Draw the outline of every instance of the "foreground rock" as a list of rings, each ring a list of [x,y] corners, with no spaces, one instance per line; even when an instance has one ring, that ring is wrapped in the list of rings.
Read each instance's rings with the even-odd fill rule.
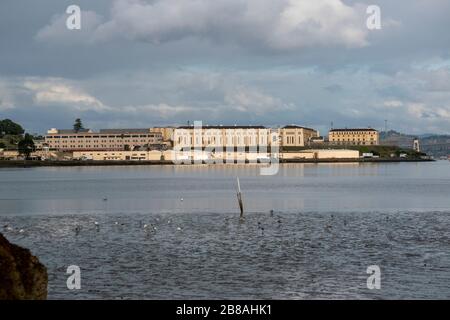
[[[32,255],[28,249],[25,249],[10,243],[0,232],[0,300],[11,299],[47,299],[47,287],[48,277],[46,267],[39,262],[38,258]]]

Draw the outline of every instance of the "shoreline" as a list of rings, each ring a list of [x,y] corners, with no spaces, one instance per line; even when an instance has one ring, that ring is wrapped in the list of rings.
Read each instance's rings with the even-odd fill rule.
[[[150,166],[161,165],[188,166],[198,164],[176,164],[171,161],[95,161],[91,160],[83,161],[76,161],[72,160],[62,161],[51,161],[29,160],[0,160],[0,168],[19,168],[42,167],[78,167],[87,166],[91,167],[100,166],[135,166],[152,165]],[[294,159],[284,160],[280,159],[280,164],[304,163],[305,164],[334,163],[389,163],[412,162],[434,162],[434,159],[411,159],[389,158],[362,158],[358,159]],[[248,161],[244,163],[241,162],[237,163],[200,163],[203,165],[233,165],[237,164],[268,165],[268,163],[249,163]]]

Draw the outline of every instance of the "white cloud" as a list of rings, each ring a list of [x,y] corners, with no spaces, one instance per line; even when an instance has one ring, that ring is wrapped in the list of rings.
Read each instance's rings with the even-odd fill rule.
[[[124,114],[129,114],[140,115],[147,114],[151,115],[156,118],[164,119],[169,120],[173,119],[183,114],[191,114],[196,112],[199,113],[207,111],[212,111],[207,108],[195,107],[189,106],[175,105],[171,105],[164,103],[158,104],[141,105],[133,106],[133,105],[122,107],[117,107],[113,109],[117,112]]]
[[[420,119],[424,119],[432,121],[435,120],[446,120],[446,121],[450,120],[450,107],[434,106],[435,107],[430,106],[425,103],[421,102],[411,102],[407,104],[407,110],[409,114],[416,118]]]
[[[25,80],[23,87],[33,92],[34,98],[34,102],[38,105],[70,105],[80,110],[103,110],[108,109],[101,101],[85,92],[83,90],[72,85],[63,79],[49,78],[44,79],[29,79]]]
[[[398,108],[403,106],[404,105],[402,101],[396,100],[389,100],[387,101],[386,101],[382,104],[386,107],[393,108]]]
[[[102,22],[103,21],[103,17],[92,11],[81,11],[81,30],[69,30],[66,26],[66,21],[68,17],[66,14],[53,16],[49,24],[38,31],[35,37],[35,39],[39,41],[56,42],[59,44],[75,45],[83,43],[92,43],[93,39],[93,35]]]
[[[115,0],[111,10],[111,18],[102,24],[101,17],[92,12],[85,12],[82,16],[83,30],[86,42],[107,41],[122,37],[132,40],[148,41],[154,43],[162,43],[192,37],[209,40],[213,42],[235,42],[245,46],[254,44],[276,50],[296,49],[315,46],[332,46],[359,47],[367,45],[367,37],[368,31],[365,25],[365,16],[360,7],[347,5],[341,0],[187,0],[158,0],[154,1],[136,0]],[[70,36],[64,25],[66,16],[62,15],[54,18],[51,24],[38,31],[37,40],[66,40]]]
[[[0,110],[12,109],[13,108],[15,103],[13,94],[9,86],[8,82],[4,81],[5,80],[0,79]]]
[[[276,98],[265,93],[260,90],[243,86],[239,86],[232,89],[225,93],[224,99],[227,104],[239,111],[252,113],[256,115],[261,115],[266,114],[272,112],[277,112],[290,109],[290,106],[286,104],[280,99]]]

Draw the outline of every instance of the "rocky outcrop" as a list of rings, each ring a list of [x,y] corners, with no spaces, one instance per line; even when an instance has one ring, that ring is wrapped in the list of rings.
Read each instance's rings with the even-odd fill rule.
[[[38,258],[32,255],[28,249],[25,249],[10,243],[0,232],[0,300],[25,299],[47,299],[47,287],[48,277],[46,267],[39,262]]]

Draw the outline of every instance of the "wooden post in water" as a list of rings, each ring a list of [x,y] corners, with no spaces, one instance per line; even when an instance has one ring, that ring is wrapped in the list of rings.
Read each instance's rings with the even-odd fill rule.
[[[241,192],[239,179],[237,176],[237,184],[238,188],[237,195],[238,202],[240,209],[240,219],[244,219],[244,213],[242,197]]]

